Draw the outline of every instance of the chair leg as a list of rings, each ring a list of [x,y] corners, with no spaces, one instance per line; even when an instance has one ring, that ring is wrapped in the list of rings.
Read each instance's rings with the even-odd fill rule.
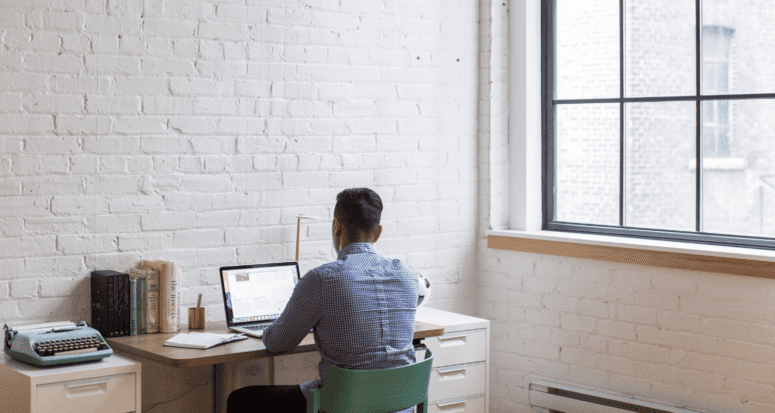
[[[313,393],[312,391],[308,391],[307,408],[306,413],[319,413],[320,409],[320,399],[319,394]]]

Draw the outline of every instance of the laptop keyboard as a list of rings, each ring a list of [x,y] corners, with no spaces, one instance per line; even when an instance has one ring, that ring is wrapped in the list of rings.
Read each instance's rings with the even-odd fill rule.
[[[264,324],[262,325],[246,326],[241,328],[254,331],[260,330],[264,330],[267,326],[268,328],[269,324]]]

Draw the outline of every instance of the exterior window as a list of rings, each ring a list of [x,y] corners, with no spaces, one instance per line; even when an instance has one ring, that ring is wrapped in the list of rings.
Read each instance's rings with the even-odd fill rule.
[[[769,34],[771,23],[766,16],[775,15],[775,0],[543,0],[543,49],[544,229],[775,249],[775,144],[775,83],[770,70],[775,64],[775,37]]]

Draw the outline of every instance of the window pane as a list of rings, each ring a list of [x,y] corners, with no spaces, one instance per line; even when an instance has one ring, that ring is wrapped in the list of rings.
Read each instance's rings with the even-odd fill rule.
[[[740,100],[729,102],[729,125],[718,131],[716,141],[719,152],[726,153],[727,157],[706,157],[703,161],[703,230],[707,232],[729,234],[764,236],[771,237],[775,235],[775,186],[775,122],[771,115],[775,110],[775,100]],[[703,134],[708,131],[704,127]]]
[[[729,154],[728,131],[729,127],[729,101],[704,101],[702,110],[703,126],[703,156],[710,158],[727,157]]]
[[[706,124],[712,123],[716,123],[716,109],[717,102],[711,101],[703,101],[703,119]]]
[[[772,34],[772,19],[775,14],[775,1],[769,0],[706,0],[702,2],[703,50],[703,76],[708,75],[708,62],[716,62],[716,86],[703,82],[703,94],[726,94],[771,93],[775,92],[775,76],[772,76],[772,68],[775,63],[775,55],[767,51],[775,50],[775,38]],[[710,93],[709,87],[718,90]]]
[[[696,152],[696,102],[662,102],[660,103],[634,103],[625,105],[626,126],[625,201],[625,225],[632,227],[694,231],[696,224],[696,169],[695,164]]]
[[[620,163],[619,148],[619,104],[581,104],[579,105],[560,105],[556,107],[556,189],[555,206],[557,221],[607,225],[619,225],[619,167]]]
[[[619,0],[556,0],[556,77],[556,99],[603,98],[619,97]]]
[[[625,79],[626,93],[627,97],[683,96],[696,94],[696,63],[695,0],[656,1],[652,0],[627,0],[625,16]]]

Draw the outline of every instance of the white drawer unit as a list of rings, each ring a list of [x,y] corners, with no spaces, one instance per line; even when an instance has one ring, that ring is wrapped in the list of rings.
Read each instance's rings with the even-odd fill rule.
[[[448,400],[440,402],[429,402],[428,407],[429,413],[485,413],[485,395],[481,395],[476,397],[462,398]]]
[[[135,411],[135,384],[136,378],[134,372],[122,375],[101,377],[40,385],[36,389],[37,393],[36,402],[38,412],[80,413],[92,409],[104,413],[123,413]]]
[[[433,402],[467,396],[473,396],[485,394],[486,370],[485,361],[477,363],[434,368],[432,371],[429,388],[429,402]]]
[[[95,362],[43,368],[27,365],[4,355],[0,362],[0,398],[3,412],[16,413],[73,413],[90,412],[113,413],[141,412],[141,364],[116,355]]]
[[[429,388],[429,408],[430,412],[449,413],[472,412],[483,413],[488,411],[489,391],[489,350],[490,322],[487,320],[455,313],[422,307],[418,309],[416,319],[423,322],[444,326],[445,335],[428,338],[423,341],[434,354],[433,368]]]
[[[432,337],[425,339],[426,346],[431,350],[434,355],[433,367],[437,367],[476,362],[486,360],[487,329],[479,329],[477,330],[461,331],[449,333],[445,331],[444,335],[437,337]]]

